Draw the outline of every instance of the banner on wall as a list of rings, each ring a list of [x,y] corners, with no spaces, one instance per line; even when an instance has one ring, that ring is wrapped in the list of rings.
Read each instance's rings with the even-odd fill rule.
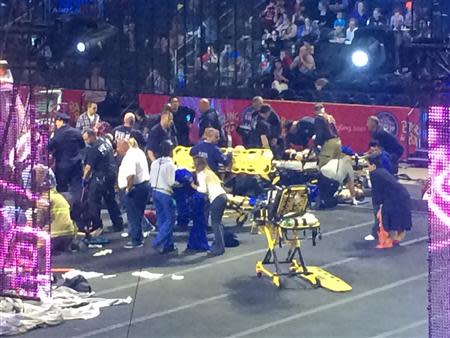
[[[406,149],[407,143],[407,131],[409,122],[409,152],[413,154],[418,143],[419,135],[420,113],[418,109],[413,109],[408,107],[376,106],[324,103],[327,112],[334,116],[341,139],[343,144],[351,147],[356,152],[365,152],[371,138],[366,125],[369,116],[374,115],[378,117],[383,127],[397,137]],[[234,144],[240,144],[240,138],[236,131],[241,113],[252,104],[250,100],[219,99],[210,99],[211,106],[224,114],[226,118],[226,129],[232,135]],[[305,116],[314,116],[314,103],[308,102],[266,100],[280,116],[282,120],[297,120]],[[157,114],[168,100],[169,96],[150,94],[139,94],[139,105],[148,114]],[[198,109],[199,97],[179,97],[181,105],[192,108],[197,111],[196,121],[198,121],[199,114]],[[195,122],[190,134],[191,141],[195,142],[199,138],[197,126]]]

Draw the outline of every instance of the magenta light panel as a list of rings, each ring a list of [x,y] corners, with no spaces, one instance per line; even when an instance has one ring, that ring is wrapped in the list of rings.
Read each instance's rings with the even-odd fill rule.
[[[38,165],[48,165],[48,158],[46,148],[48,137],[47,127],[42,116],[36,115],[34,92],[28,87],[0,83],[0,239],[0,295],[28,298],[38,298],[50,296],[51,277],[50,262],[49,201],[48,191],[41,191],[38,184],[35,180],[34,167]]]
[[[431,178],[431,196],[429,202],[429,286],[428,290],[429,298],[429,336],[433,338],[448,338],[450,334],[450,213],[450,107],[431,107],[429,111],[429,126],[428,130],[429,146],[429,174]]]

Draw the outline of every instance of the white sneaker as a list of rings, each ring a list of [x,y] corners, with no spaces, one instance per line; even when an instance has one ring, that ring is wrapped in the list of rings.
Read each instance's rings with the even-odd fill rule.
[[[143,236],[144,238],[148,238],[149,234],[150,236],[150,231],[143,231]]]
[[[352,201],[352,205],[356,206],[360,203],[355,199],[357,198],[353,198]]]
[[[128,232],[122,232],[121,235],[122,238],[127,238],[128,236]]]
[[[372,234],[370,234],[366,236],[365,235],[364,240],[368,241],[372,241],[376,239],[375,238]]]

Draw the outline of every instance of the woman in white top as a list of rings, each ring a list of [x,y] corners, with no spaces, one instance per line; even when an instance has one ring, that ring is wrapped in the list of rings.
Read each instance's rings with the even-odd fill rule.
[[[214,241],[211,247],[210,253],[213,255],[221,255],[225,252],[224,235],[224,228],[222,224],[222,219],[227,202],[227,198],[226,193],[222,186],[221,181],[213,171],[208,167],[206,158],[201,157],[194,157],[194,164],[197,175],[198,186],[194,184],[191,186],[199,192],[206,194],[210,203],[211,226],[214,233]]]

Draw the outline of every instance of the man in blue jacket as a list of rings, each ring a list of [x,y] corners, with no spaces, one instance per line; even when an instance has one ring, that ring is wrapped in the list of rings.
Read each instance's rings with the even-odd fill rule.
[[[190,154],[192,157],[199,156],[206,158],[210,169],[217,173],[220,165],[227,166],[231,163],[232,158],[232,154],[230,153],[226,155],[223,154],[220,149],[217,145],[220,139],[220,134],[218,130],[213,128],[207,128],[204,133],[205,137],[204,140],[201,141],[191,149]]]

